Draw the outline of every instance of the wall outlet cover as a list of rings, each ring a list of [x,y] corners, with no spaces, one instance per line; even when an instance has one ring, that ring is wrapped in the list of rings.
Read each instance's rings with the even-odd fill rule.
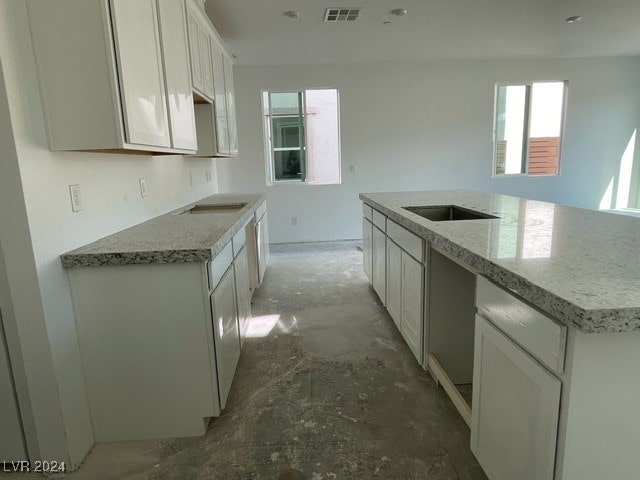
[[[209,183],[212,181],[212,177],[211,172],[210,170],[206,170],[205,174],[206,178],[206,182]]]
[[[191,186],[194,186],[195,184],[195,178],[193,172],[189,172],[189,181]]]
[[[145,178],[141,178],[139,179],[140,193],[141,197],[144,198],[147,196],[147,191],[146,180]]]
[[[83,210],[81,197],[80,188],[79,184],[69,185],[70,197],[71,197],[72,211],[75,212],[79,212]]]
[[[295,226],[297,225],[297,217],[291,217],[291,224]]]

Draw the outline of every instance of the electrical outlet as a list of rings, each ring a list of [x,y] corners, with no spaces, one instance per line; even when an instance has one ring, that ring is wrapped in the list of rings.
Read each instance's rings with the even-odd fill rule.
[[[189,172],[189,181],[191,186],[194,186],[195,184],[195,178],[192,172]]]
[[[139,179],[140,193],[142,198],[145,198],[147,195],[147,189],[146,180],[145,178],[141,178]]]
[[[350,165],[350,173],[355,173],[356,171],[355,165]]]
[[[291,217],[291,224],[295,226],[297,225],[297,217]]]
[[[210,170],[206,170],[205,174],[206,178],[206,182],[209,183],[212,181],[212,177],[211,172]]]
[[[70,197],[71,197],[72,211],[74,212],[78,212],[83,210],[81,197],[80,188],[79,184],[75,184],[73,185],[69,185]]]

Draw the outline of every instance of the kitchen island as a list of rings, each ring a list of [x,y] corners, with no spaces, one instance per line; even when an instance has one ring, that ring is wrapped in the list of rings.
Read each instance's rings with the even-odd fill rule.
[[[219,416],[225,406],[251,315],[251,294],[264,278],[268,252],[266,201],[263,194],[226,194],[211,196],[62,255],[61,260],[69,278],[94,436],[97,442],[203,435],[211,417]]]
[[[639,219],[500,195],[468,191],[433,191],[362,194],[365,267],[379,296],[418,359],[445,388],[471,427],[471,446],[490,479],[635,479],[640,471],[640,408],[640,278]],[[438,218],[433,207],[457,213],[463,220]],[[459,385],[472,385],[472,401]]]

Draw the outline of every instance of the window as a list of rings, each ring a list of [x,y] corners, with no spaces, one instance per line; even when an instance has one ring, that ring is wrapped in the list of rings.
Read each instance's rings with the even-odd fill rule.
[[[560,156],[566,89],[566,82],[541,82],[525,85],[500,85],[496,87],[494,134],[494,175],[555,175],[559,173]]]
[[[339,120],[339,99],[337,89],[309,89],[296,92],[264,92],[262,96],[267,167],[267,184],[300,183],[317,185],[326,184],[340,184],[341,178]]]

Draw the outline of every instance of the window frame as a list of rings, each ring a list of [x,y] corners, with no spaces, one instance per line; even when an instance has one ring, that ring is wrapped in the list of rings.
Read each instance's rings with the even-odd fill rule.
[[[524,82],[497,82],[494,84],[493,107],[492,153],[491,172],[491,178],[518,178],[522,177],[531,178],[541,177],[542,178],[560,176],[562,175],[563,161],[564,133],[565,131],[569,80],[540,80]],[[558,153],[557,173],[529,174],[529,168],[530,129],[531,121],[531,93],[533,85],[542,83],[564,83],[562,106],[562,116],[560,125]],[[497,161],[497,138],[496,140],[498,117],[498,92],[500,87],[512,87],[522,86],[526,87],[525,102],[525,115],[523,127],[523,149],[522,162],[525,171],[520,173],[496,173]]]
[[[260,96],[261,110],[265,159],[265,168],[266,184],[268,187],[279,186],[325,186],[338,185],[342,184],[341,118],[340,95],[339,87],[333,86],[326,87],[318,87],[296,88],[281,90],[273,90],[261,89]],[[337,183],[325,184],[315,184],[308,181],[306,173],[308,164],[307,104],[305,92],[314,90],[335,90],[336,94],[337,114],[339,178]],[[302,95],[302,126],[304,130],[304,180],[291,179],[279,180],[275,180],[275,162],[273,156],[274,150],[272,144],[271,120],[272,116],[264,113],[264,99],[265,93],[269,99],[268,111],[271,111],[270,100],[270,94],[283,94],[285,93],[297,93]]]

